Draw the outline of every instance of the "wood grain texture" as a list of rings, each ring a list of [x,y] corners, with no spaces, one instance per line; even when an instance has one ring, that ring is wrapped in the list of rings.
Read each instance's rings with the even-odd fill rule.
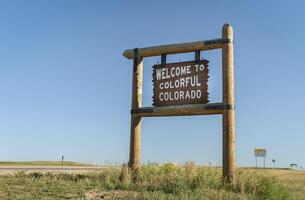
[[[228,43],[232,43],[232,40],[229,38],[221,38],[219,39],[208,40],[184,43],[171,44],[167,45],[162,45],[143,48],[139,48],[138,51],[139,56],[144,57],[159,56],[163,54],[168,54],[166,55],[173,54],[186,53],[190,52],[199,51],[209,50],[222,48],[223,45]],[[133,49],[128,49],[123,52],[123,56],[124,56],[129,59],[133,59],[134,58],[134,54]]]
[[[235,108],[231,105],[226,105],[222,103],[207,103],[209,104],[205,104],[183,105],[174,106],[154,107],[147,107],[135,109],[131,110],[131,114],[136,116],[147,117],[158,117],[177,116],[182,116],[203,115],[208,115],[223,114],[224,110],[233,109]]]
[[[130,151],[129,162],[128,164],[131,169],[136,170],[141,167],[141,118],[142,117],[138,116],[131,115],[131,120],[130,141]],[[142,93],[143,71],[143,58],[142,58],[138,55],[138,51],[136,48],[134,51],[136,56],[134,59],[133,65],[132,86],[132,106],[131,104],[132,109],[137,109],[141,107],[142,105]]]
[[[224,180],[229,182],[235,184],[235,173],[236,168],[235,157],[235,111],[232,109],[228,110],[224,110],[222,119],[223,125],[223,174]],[[223,104],[229,104],[234,106],[234,66],[233,43],[228,43],[222,46],[222,60],[223,98]],[[233,28],[228,24],[224,24],[222,31],[222,37],[225,39],[229,39],[233,40]]]

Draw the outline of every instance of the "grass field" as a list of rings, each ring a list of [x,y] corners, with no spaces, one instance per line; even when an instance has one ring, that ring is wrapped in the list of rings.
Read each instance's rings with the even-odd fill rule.
[[[221,178],[221,169],[217,168],[204,167],[200,167],[189,164],[182,166],[176,166],[172,164],[166,164],[161,166],[153,165],[143,166],[134,183],[132,174],[126,169],[112,168],[104,169],[96,173],[84,174],[56,174],[36,172],[29,173],[19,172],[14,175],[4,175],[0,176],[0,199],[88,199],[176,199],[225,200],[229,199],[238,200],[285,200],[283,199],[301,200],[305,199],[305,173],[287,170],[278,170],[268,169],[264,170],[244,169],[237,170],[237,182],[235,186],[223,185]]]

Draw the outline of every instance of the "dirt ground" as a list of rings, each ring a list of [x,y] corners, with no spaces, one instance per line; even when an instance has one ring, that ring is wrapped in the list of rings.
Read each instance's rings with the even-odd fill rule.
[[[43,172],[62,173],[73,173],[78,174],[94,172],[101,170],[104,167],[97,167],[79,166],[0,166],[0,175],[12,174],[22,171],[30,173],[31,172]]]

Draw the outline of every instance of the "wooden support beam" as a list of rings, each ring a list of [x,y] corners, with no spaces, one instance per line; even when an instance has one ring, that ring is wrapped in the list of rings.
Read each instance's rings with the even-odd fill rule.
[[[196,50],[198,51],[195,51],[195,61],[200,61],[200,57],[201,53],[200,50]]]
[[[222,119],[223,123],[223,175],[224,181],[235,184],[235,123],[235,113],[234,109],[227,109],[229,110],[224,110]],[[228,43],[222,46],[222,64],[223,98],[223,103],[235,106],[234,105],[234,66],[233,47],[233,43]],[[222,35],[223,39],[229,39],[233,41],[233,28],[228,24],[224,24],[222,31]]]
[[[175,116],[180,116],[201,115],[206,115],[223,114],[224,110],[229,110],[234,109],[234,107],[230,105],[226,105],[221,103],[211,103],[209,104],[205,104],[183,105],[174,106],[154,107],[145,107],[131,110],[131,114],[136,116],[145,117],[156,117]]]
[[[174,54],[191,52],[209,50],[221,48],[226,44],[234,42],[229,38],[221,38],[219,39],[218,39],[202,41],[183,43],[156,46],[143,48],[139,48],[138,51],[139,56],[144,57],[159,56],[163,54]],[[129,59],[133,59],[134,57],[134,53],[133,49],[128,49],[124,51],[123,56],[124,56]]]
[[[161,57],[161,65],[167,64],[166,63],[167,55],[166,54],[162,54]]]
[[[130,151],[129,162],[128,164],[131,169],[136,171],[136,170],[140,168],[141,164],[141,117],[139,116],[131,115],[131,128],[130,133],[131,131],[130,140]],[[142,89],[143,67],[143,60],[138,54],[138,49],[134,49],[134,53],[136,56],[134,59],[133,65],[132,86],[132,109],[137,109],[141,107],[142,105]]]

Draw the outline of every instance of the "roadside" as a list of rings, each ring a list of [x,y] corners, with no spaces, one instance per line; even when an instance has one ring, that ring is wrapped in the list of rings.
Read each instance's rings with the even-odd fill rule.
[[[81,174],[86,173],[95,172],[105,167],[101,166],[98,166],[87,164],[69,161],[62,162],[58,161],[33,161],[17,162],[13,162],[7,161],[9,162],[0,162],[0,175],[15,174],[16,172],[20,172],[22,171],[28,173],[36,172],[40,172],[65,173]]]

